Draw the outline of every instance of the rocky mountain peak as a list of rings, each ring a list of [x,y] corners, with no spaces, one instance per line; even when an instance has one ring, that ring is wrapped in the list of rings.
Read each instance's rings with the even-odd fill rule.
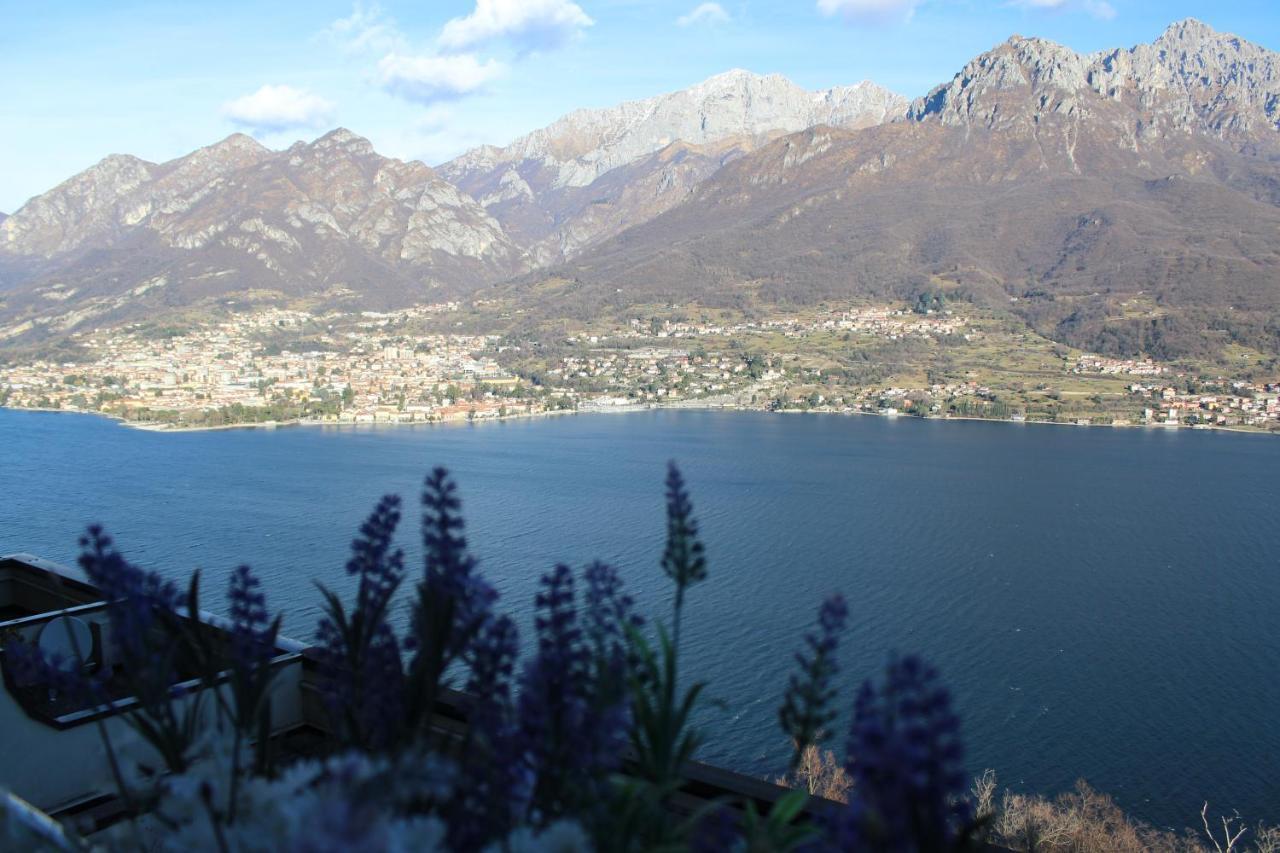
[[[105,156],[88,171],[104,171],[125,170],[137,168],[144,168],[154,165],[135,156],[127,154],[113,153]]]
[[[729,96],[752,90],[794,90],[800,92],[805,91],[781,74],[758,74],[744,69],[736,68],[709,77],[683,91],[691,102],[703,103],[709,98]]]
[[[345,128],[339,127],[327,133],[310,143],[297,143],[294,147],[302,146],[306,150],[323,152],[328,151],[339,151],[350,156],[361,156],[374,154],[375,150],[371,142],[367,139]]]
[[[29,203],[0,225],[0,251],[16,256],[53,258],[76,249],[142,244],[188,253],[207,251],[246,257],[250,276],[285,276],[291,268],[307,269],[306,277],[319,280],[320,274],[306,265],[331,263],[335,257],[358,267],[375,259],[380,263],[508,263],[517,255],[503,231],[476,202],[436,176],[426,165],[379,157],[369,141],[341,127],[313,141],[299,143],[276,153],[239,134],[158,166],[131,157],[111,157]]]
[[[1015,35],[1003,43],[973,59],[948,83],[943,84],[913,103],[909,111],[909,118],[918,121],[932,118],[946,124],[980,124],[987,127],[1006,126],[1023,118],[1025,110],[1010,110],[1010,95],[1014,92],[1013,103],[1023,99],[1036,110],[1059,109],[1064,98],[1088,88],[1088,59],[1067,47],[1045,39]]]
[[[695,89],[700,87],[708,89],[718,89],[740,84],[745,81],[766,76],[782,76],[780,75],[758,75],[748,70],[740,68],[735,68],[715,74],[690,88]]]
[[[236,132],[217,142],[197,150],[203,152],[219,155],[252,154],[265,154],[271,151],[252,137],[240,132]]]
[[[112,154],[44,194],[30,200],[0,225],[0,251],[47,256],[80,244],[90,235],[96,235],[110,230],[119,213],[119,202],[154,179],[156,165],[129,155]]]
[[[700,182],[719,170],[724,164],[780,135],[822,125],[850,128],[870,127],[905,115],[907,100],[869,82],[810,92],[779,74],[764,75],[737,68],[713,76],[685,89],[602,109],[578,109],[504,147],[482,146],[436,168],[441,176],[480,202],[526,250],[537,264],[575,255],[584,248],[682,203]]]
[[[1110,101],[1129,108],[1126,134],[1134,139],[1154,139],[1170,132],[1206,131],[1225,139],[1253,139],[1255,132],[1280,130],[1280,56],[1232,35],[1219,33],[1196,19],[1187,19],[1171,26],[1151,44],[1084,55],[1043,39],[1016,36],[969,62],[959,74],[912,104],[908,116],[916,121],[935,120],[945,124],[1033,128],[1039,120],[1056,113],[1080,119]]]
[[[1259,78],[1253,81],[1263,83],[1274,77],[1274,67],[1277,54],[1246,41],[1235,35],[1219,32],[1197,19],[1189,18],[1169,26],[1151,45],[1140,45],[1128,52],[1150,63],[1155,63],[1187,82],[1205,85],[1224,84],[1242,76]]]
[[[1160,44],[1165,44],[1177,42],[1203,42],[1219,35],[1217,31],[1207,24],[1193,17],[1187,18],[1170,24],[1155,43]]]
[[[20,299],[3,304],[18,323],[65,331],[108,317],[136,316],[164,305],[188,305],[234,293],[245,299],[317,298],[373,304],[409,304],[476,280],[506,276],[519,271],[520,251],[482,207],[421,164],[380,157],[367,140],[342,127],[315,140],[274,152],[239,134],[157,166],[130,157],[111,157],[28,203],[0,224],[0,261],[14,261],[29,279]]]
[[[906,99],[870,83],[809,93],[780,74],[761,75],[735,68],[685,89],[651,98],[626,102],[610,108],[578,110],[501,148],[485,145],[439,167],[440,174],[466,189],[497,183],[503,174],[511,169],[523,180],[554,188],[587,186],[611,170],[633,162],[678,141],[699,146],[738,136],[752,137],[771,132],[793,132],[819,124],[850,127],[877,124],[905,113]]]
[[[1049,87],[1071,91],[1078,90],[1086,86],[1086,61],[1084,57],[1067,47],[1045,39],[1015,36],[1006,42],[1013,58],[1021,69],[1028,84],[1034,89]]]
[[[1209,133],[1231,141],[1275,143],[1272,134],[1280,128],[1280,55],[1231,34],[1221,33],[1193,18],[1173,24],[1150,45],[1139,45],[1131,49],[1105,52],[1092,56],[1094,90],[1112,99],[1126,100],[1172,128]]]
[[[188,184],[211,180],[217,175],[258,162],[272,155],[272,151],[247,135],[236,133],[216,143],[198,149],[189,154],[163,164],[160,169],[172,188],[177,190],[177,183]]]

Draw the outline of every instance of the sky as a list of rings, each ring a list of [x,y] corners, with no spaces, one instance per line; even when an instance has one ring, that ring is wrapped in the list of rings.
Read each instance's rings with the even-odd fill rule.
[[[1280,49],[1280,4],[1273,0],[772,0],[363,0],[148,2],[0,0],[0,211],[8,212],[111,153],[126,153],[159,163],[242,131],[277,149],[342,125],[368,138],[382,154],[437,164],[481,143],[503,144],[576,108],[605,106],[683,88],[732,67],[782,75],[815,90],[869,79],[912,98],[951,78],[971,58],[1015,34],[1045,37],[1084,52],[1152,41],[1172,22],[1190,16],[1273,49]]]

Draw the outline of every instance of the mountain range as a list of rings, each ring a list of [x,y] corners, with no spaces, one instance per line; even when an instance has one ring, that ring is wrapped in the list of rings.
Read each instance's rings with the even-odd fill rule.
[[[1168,357],[1210,354],[1232,341],[1277,354],[1280,344],[1280,55],[1191,19],[1173,25],[1151,44],[1084,55],[1040,39],[1016,36],[969,62],[953,79],[912,101],[870,83],[809,93],[780,76],[731,71],[679,92],[599,110],[579,110],[502,148],[483,146],[435,168],[379,156],[367,141],[344,129],[274,152],[239,134],[163,165],[115,154],[0,219],[0,342],[26,342],[196,305],[274,303],[378,308],[483,293],[521,304],[533,316],[599,316],[650,303],[721,305],[751,310],[852,298],[909,298],[929,290],[1013,312],[1049,337],[1100,351]]]

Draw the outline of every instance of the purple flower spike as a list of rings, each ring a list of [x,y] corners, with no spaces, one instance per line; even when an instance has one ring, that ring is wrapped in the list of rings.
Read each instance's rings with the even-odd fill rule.
[[[782,728],[791,737],[796,747],[791,763],[794,770],[807,746],[820,743],[824,736],[826,727],[835,719],[836,713],[831,707],[836,693],[832,683],[839,666],[835,658],[840,636],[844,629],[848,614],[847,604],[841,595],[835,594],[824,601],[819,611],[817,630],[805,634],[806,651],[795,655],[800,671],[792,675],[779,716]]]
[[[878,689],[869,681],[863,684],[856,699],[846,768],[854,780],[854,800],[842,823],[847,831],[853,814],[863,815],[856,821],[871,849],[883,849],[887,843],[907,843],[907,849],[950,850],[971,824],[972,814],[964,794],[966,781],[958,717],[952,712],[949,692],[941,685],[937,671],[917,657],[909,656],[891,661],[883,687]]]

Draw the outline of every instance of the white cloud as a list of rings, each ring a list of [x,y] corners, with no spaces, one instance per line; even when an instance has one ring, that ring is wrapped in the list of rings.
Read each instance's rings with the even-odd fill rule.
[[[385,90],[407,100],[423,104],[456,99],[476,92],[505,72],[505,65],[492,59],[482,62],[473,54],[409,56],[393,53],[384,57],[378,64],[378,81]]]
[[[356,2],[349,17],[337,20],[324,30],[323,35],[336,44],[346,53],[354,54],[372,52],[383,53],[405,49],[405,41],[395,22],[386,16],[378,3]]]
[[[716,24],[727,23],[730,19],[730,14],[717,2],[704,2],[697,6],[688,13],[678,18],[675,23],[682,28],[697,24]]]
[[[346,54],[381,55],[372,79],[386,92],[411,102],[428,105],[457,100],[483,90],[486,85],[506,72],[508,66],[494,58],[482,58],[469,48],[498,40],[506,40],[521,57],[539,50],[563,44],[594,23],[578,5],[570,0],[478,0],[471,14],[448,21],[440,32],[433,50],[417,51],[410,46],[410,40],[374,0],[356,0],[349,16],[332,22],[321,34]]]
[[[1117,13],[1113,5],[1107,0],[1012,0],[1012,5],[1024,8],[1060,11],[1079,10],[1101,20],[1109,20],[1115,18]]]
[[[555,48],[574,38],[595,22],[572,0],[476,0],[476,7],[470,15],[448,21],[440,34],[439,43],[444,50],[462,50],[500,39],[506,39],[524,52]]]
[[[841,16],[849,20],[873,23],[884,23],[910,19],[923,0],[817,0],[817,9],[826,16]]]
[[[223,104],[222,114],[238,125],[260,132],[277,132],[296,128],[325,126],[332,123],[334,104],[304,89],[299,89],[286,85],[265,85],[253,93]]]

